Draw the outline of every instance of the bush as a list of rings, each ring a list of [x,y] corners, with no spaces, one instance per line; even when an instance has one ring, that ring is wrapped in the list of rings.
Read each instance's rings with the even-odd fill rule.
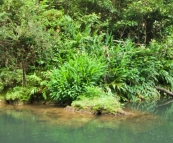
[[[121,96],[123,100],[134,100],[149,99],[159,97],[159,92],[154,88],[157,84],[157,78],[160,66],[162,66],[162,64],[158,57],[159,53],[159,47],[157,46],[153,47],[135,46],[131,41],[127,41],[120,44],[109,49],[110,60],[109,65],[108,79],[108,83],[107,85],[111,88],[113,92],[115,92],[120,96]]]
[[[10,90],[9,89],[5,96],[5,100],[9,102],[9,103],[13,103],[14,101],[17,102],[25,102],[29,101],[30,97],[30,89],[28,88],[18,87],[18,86],[14,88]]]
[[[77,55],[75,56],[67,62],[59,69],[52,70],[52,74],[50,77],[50,81],[48,84],[48,88],[51,92],[50,95],[54,100],[61,101],[70,102],[74,100],[81,94],[84,92],[87,86],[98,85],[101,80],[101,76],[105,75],[106,69],[105,63],[101,61],[101,59],[96,58],[92,58],[85,54]]]
[[[13,70],[5,69],[4,67],[4,69],[0,69],[0,92],[2,92],[9,88],[12,88],[16,86],[20,85],[20,84],[22,80],[22,70],[17,70],[19,69]]]

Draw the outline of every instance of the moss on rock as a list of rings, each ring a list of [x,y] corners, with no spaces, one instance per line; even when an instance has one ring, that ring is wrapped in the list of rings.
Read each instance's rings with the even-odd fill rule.
[[[110,115],[116,115],[120,114],[118,115],[124,114],[124,112],[121,107],[121,105],[117,99],[115,97],[111,96],[104,96],[102,97],[87,98],[83,98],[77,101],[74,101],[73,100],[71,109],[68,107],[70,110],[83,112],[88,113],[99,115],[105,114]]]

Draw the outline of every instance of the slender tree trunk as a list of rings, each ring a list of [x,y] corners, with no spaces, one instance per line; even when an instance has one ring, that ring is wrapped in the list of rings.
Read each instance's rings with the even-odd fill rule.
[[[26,78],[26,64],[23,60],[22,65],[22,86],[25,87],[27,83]]]

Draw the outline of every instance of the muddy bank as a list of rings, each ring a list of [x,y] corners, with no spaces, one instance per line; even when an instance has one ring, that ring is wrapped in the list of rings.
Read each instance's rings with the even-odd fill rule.
[[[61,105],[54,102],[46,101],[33,102],[32,104],[25,103],[16,101],[10,102],[10,103],[4,100],[0,100],[0,105],[5,105],[22,106],[39,106],[43,107],[42,106],[47,108],[48,107],[53,107],[62,108],[67,112],[78,114],[83,114],[94,115],[111,116],[118,116],[116,117],[123,116],[128,116],[133,115],[133,113],[124,111],[125,110],[119,110],[119,111],[115,113],[111,113],[107,111],[99,110],[97,111],[91,110],[91,108],[80,109],[72,106],[65,105]]]
[[[0,114],[4,113],[8,110],[9,113],[16,118],[17,117],[21,118],[23,116],[29,116],[33,113],[37,117],[37,121],[40,122],[50,122],[53,124],[59,125],[62,124],[67,126],[71,126],[78,127],[82,126],[89,122],[89,121],[102,122],[107,125],[111,124],[112,126],[112,122],[117,126],[120,122],[124,120],[128,120],[129,124],[125,126],[128,126],[135,129],[133,130],[138,130],[138,124],[142,122],[143,123],[147,123],[148,127],[152,124],[158,124],[155,121],[159,118],[158,116],[150,113],[139,111],[133,110],[129,110],[129,108],[125,108],[119,113],[112,115],[113,114],[104,113],[100,115],[97,114],[91,111],[85,110],[77,110],[74,108],[70,106],[65,107],[61,107],[55,104],[51,103],[46,105],[38,104],[28,105],[20,104],[10,105],[5,102],[5,101],[1,100],[0,103]],[[142,129],[140,130],[144,130],[146,129]]]
[[[45,105],[38,103],[40,104],[36,104],[36,103],[31,105],[29,104],[16,104],[10,105],[12,104],[7,104],[4,100],[0,100],[0,108],[1,108],[9,110],[9,109],[11,110],[15,109],[13,110],[23,111],[23,110],[32,112],[39,115],[43,115],[48,116],[50,115],[56,117],[62,117],[73,118],[73,117],[77,118],[82,116],[85,117],[92,117],[115,118],[119,119],[122,118],[135,118],[141,116],[146,116],[150,115],[150,113],[133,110],[129,110],[129,107],[128,109],[124,108],[121,112],[117,112],[116,114],[111,114],[104,112],[102,114],[98,114],[94,112],[89,110],[81,109],[80,110],[75,108],[71,106],[65,106],[67,107],[57,105],[57,104],[50,103]]]

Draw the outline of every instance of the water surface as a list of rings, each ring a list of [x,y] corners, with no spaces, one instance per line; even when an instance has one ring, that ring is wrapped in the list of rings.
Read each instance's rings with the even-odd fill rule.
[[[127,104],[127,108],[133,111],[137,116],[123,117],[119,117],[107,116],[109,117],[87,115],[85,114],[74,113],[70,113],[65,110],[61,108],[45,106],[22,106],[0,105],[0,143],[156,143],[173,143],[173,105],[172,100],[166,100],[161,102],[135,103],[128,105]]]

